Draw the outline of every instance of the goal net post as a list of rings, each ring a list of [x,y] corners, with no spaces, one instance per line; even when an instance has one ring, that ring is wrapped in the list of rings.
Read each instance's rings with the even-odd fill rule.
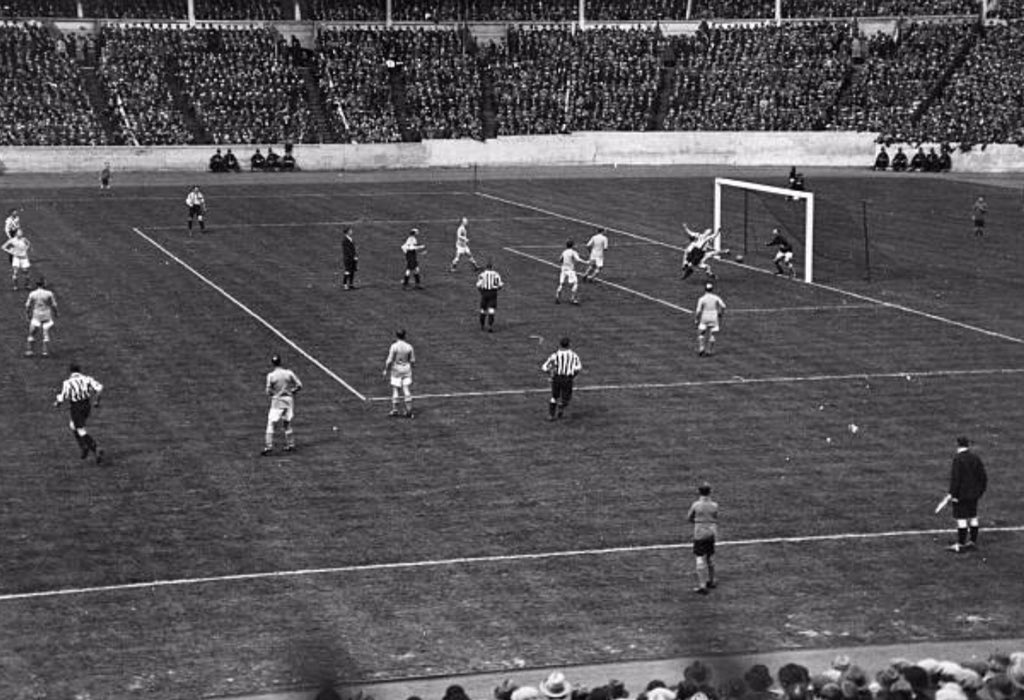
[[[726,178],[716,177],[714,183],[714,208],[713,225],[716,232],[726,226],[725,234],[733,247],[741,245],[741,241],[735,240],[735,232],[731,230],[737,213],[730,210],[734,208],[724,193],[740,193],[744,198],[748,194],[755,194],[761,197],[779,198],[779,202],[788,202],[799,205],[802,210],[802,217],[797,209],[792,211],[788,221],[777,227],[783,230],[793,242],[799,243],[803,250],[802,278],[806,283],[814,282],[814,193],[810,192]],[[744,219],[742,229],[743,240],[742,245],[746,253],[748,222]],[[715,247],[721,247],[721,237],[717,237]],[[747,206],[742,207],[743,217],[747,217]],[[763,246],[766,241],[759,241],[754,244]]]

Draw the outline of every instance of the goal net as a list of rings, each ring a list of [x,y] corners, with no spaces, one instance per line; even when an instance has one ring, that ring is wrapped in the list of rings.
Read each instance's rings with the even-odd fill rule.
[[[741,255],[752,264],[762,264],[761,258],[770,261],[776,251],[766,245],[776,228],[794,247],[794,265],[805,283],[814,281],[815,242],[814,237],[814,193],[725,178],[714,178],[714,229],[722,232],[719,245],[729,248],[734,256]]]

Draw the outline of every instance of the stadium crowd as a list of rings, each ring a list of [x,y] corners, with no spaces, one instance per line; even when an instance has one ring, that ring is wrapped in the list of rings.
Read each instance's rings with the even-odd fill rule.
[[[105,145],[108,141],[78,72],[73,53],[68,52],[67,44],[39,23],[0,23],[0,145]]]
[[[793,662],[780,666],[774,676],[765,664],[755,664],[738,677],[716,678],[713,669],[700,661],[694,661],[684,669],[680,680],[650,680],[643,689],[627,688],[621,681],[612,680],[595,686],[576,682],[558,670],[539,678],[535,684],[520,685],[509,679],[494,688],[493,700],[616,700],[633,697],[637,700],[1024,700],[1024,651],[1009,654],[993,653],[987,660],[960,662],[927,658],[916,661],[897,659],[873,673],[853,663],[847,655],[838,655],[826,668],[811,669]],[[441,700],[471,700],[463,686],[449,685]],[[317,700],[338,700],[342,697],[334,689],[326,688],[317,696]],[[417,695],[408,700],[421,700]]]

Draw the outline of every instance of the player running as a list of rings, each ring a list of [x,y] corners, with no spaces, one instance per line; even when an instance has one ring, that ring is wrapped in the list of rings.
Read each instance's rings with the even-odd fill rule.
[[[561,292],[566,285],[570,288],[571,295],[570,300],[572,304],[578,305],[578,279],[575,264],[586,264],[586,261],[582,259],[574,248],[574,241],[570,239],[566,241],[566,246],[559,258],[560,270],[559,284],[556,291],[555,304],[561,304]]]
[[[29,293],[25,306],[29,321],[29,328],[25,356],[34,356],[34,343],[37,332],[41,331],[42,343],[41,353],[43,357],[47,357],[49,353],[50,331],[57,313],[57,305],[55,297],[51,291],[45,288],[45,279],[39,279],[36,284],[36,289]]]
[[[776,252],[773,261],[777,270],[775,275],[787,275],[791,278],[795,278],[795,271],[793,263],[794,252],[791,244],[786,237],[781,234],[777,228],[772,230],[773,237],[766,243],[766,247],[776,247]]]
[[[458,264],[463,256],[467,256],[475,271],[479,271],[480,268],[472,253],[469,245],[467,227],[468,219],[463,216],[456,232],[455,255],[451,262],[450,272],[455,272]]]
[[[709,264],[710,259],[717,259],[729,250],[715,250],[714,245],[721,235],[721,230],[714,232],[710,227],[701,232],[691,230],[685,222],[683,228],[690,241],[684,250],[683,270],[682,279],[686,279],[697,269],[702,270],[708,278],[715,280],[716,276]]]
[[[604,228],[601,228],[589,239],[586,245],[589,250],[589,258],[587,264],[587,268],[583,276],[583,282],[591,282],[595,280],[602,270],[604,265],[604,252],[609,246],[609,241]]]

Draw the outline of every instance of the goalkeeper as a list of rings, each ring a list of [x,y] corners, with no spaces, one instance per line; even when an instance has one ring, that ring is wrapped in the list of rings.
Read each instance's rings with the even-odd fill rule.
[[[776,247],[776,252],[773,261],[776,268],[776,275],[787,275],[791,278],[795,277],[795,269],[792,261],[794,256],[793,248],[788,239],[781,234],[777,228],[772,231],[773,237],[766,243],[766,247]]]
[[[193,228],[193,223],[197,221],[201,231],[205,231],[205,223],[204,218],[206,211],[206,205],[205,198],[200,189],[199,185],[195,185],[186,197],[185,203],[188,209],[188,230],[191,236]]]

